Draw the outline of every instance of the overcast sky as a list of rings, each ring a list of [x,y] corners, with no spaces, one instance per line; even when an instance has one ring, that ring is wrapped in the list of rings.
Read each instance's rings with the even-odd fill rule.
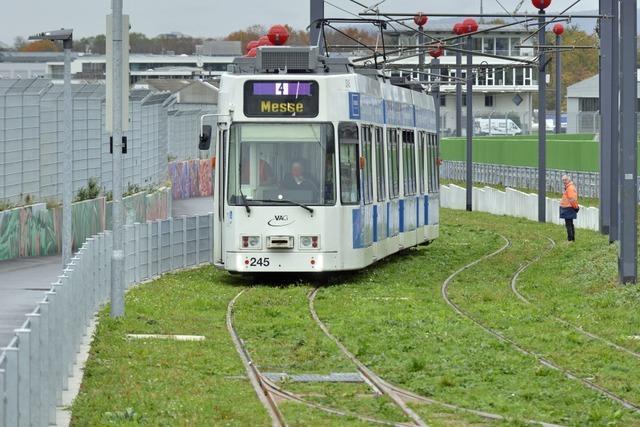
[[[277,23],[286,23],[298,28],[305,28],[309,23],[309,0],[124,0],[124,12],[131,15],[132,30],[153,36],[162,33],[177,31],[193,36],[218,37],[253,24],[262,24],[266,26]],[[69,26],[75,30],[75,37],[104,33],[106,14],[110,12],[111,0],[3,0],[0,10],[0,40],[12,46],[15,36],[26,36],[36,32]],[[426,13],[479,12],[480,0],[387,0],[381,7],[381,11],[406,13],[421,10]],[[355,13],[363,10],[348,0],[328,0],[331,3]],[[598,0],[581,0],[573,11],[598,9]],[[346,17],[346,13],[326,4],[326,17]],[[484,0],[485,11],[501,12],[497,0]],[[551,10],[558,11],[568,6],[573,0],[553,0]],[[512,10],[520,0],[499,0],[507,9]],[[530,0],[525,0],[524,10],[533,10]],[[360,0],[361,3],[372,5],[380,0]]]

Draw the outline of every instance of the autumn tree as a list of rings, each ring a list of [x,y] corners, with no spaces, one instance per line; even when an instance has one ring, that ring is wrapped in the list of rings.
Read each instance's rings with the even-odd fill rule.
[[[25,45],[19,51],[26,52],[59,52],[61,49],[56,43],[49,40],[39,40],[32,42]]]
[[[232,41],[240,41],[242,45],[242,52],[246,52],[246,47],[249,42],[254,40],[258,40],[261,36],[265,35],[267,30],[264,26],[260,25],[253,25],[242,30],[235,31],[227,35],[223,40]]]
[[[592,46],[592,49],[575,49],[562,52],[562,107],[566,110],[566,99],[567,87],[583,80],[591,77],[598,73],[599,65],[599,42],[596,34],[589,34],[575,26],[567,27],[561,39],[562,46]],[[547,56],[553,56],[546,71],[551,75],[551,84],[547,86],[548,91],[547,98],[547,108],[552,110],[555,109],[555,90],[556,86],[555,77],[555,51],[550,51]],[[551,32],[547,37],[547,43],[555,45],[555,35]]]

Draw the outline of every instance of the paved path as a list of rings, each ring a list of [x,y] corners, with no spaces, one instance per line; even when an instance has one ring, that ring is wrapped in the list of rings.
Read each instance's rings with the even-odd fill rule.
[[[8,345],[14,334],[14,329],[19,328],[26,319],[25,314],[32,312],[38,302],[44,298],[44,292],[49,290],[51,285],[62,272],[60,256],[51,257],[23,258],[5,261],[0,261],[0,348]]]

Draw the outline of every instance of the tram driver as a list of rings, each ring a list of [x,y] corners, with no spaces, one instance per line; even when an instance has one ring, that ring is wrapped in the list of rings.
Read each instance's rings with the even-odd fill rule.
[[[281,188],[284,190],[292,190],[307,192],[311,198],[315,198],[318,192],[318,185],[313,180],[305,174],[303,163],[299,160],[296,160],[291,163],[290,173],[285,176],[281,184]]]

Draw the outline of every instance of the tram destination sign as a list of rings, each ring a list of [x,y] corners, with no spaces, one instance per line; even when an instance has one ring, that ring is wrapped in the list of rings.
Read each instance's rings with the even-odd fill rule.
[[[319,96],[318,83],[314,81],[262,81],[246,81],[244,87],[244,114],[248,117],[280,117],[305,118],[316,117],[319,112]]]

